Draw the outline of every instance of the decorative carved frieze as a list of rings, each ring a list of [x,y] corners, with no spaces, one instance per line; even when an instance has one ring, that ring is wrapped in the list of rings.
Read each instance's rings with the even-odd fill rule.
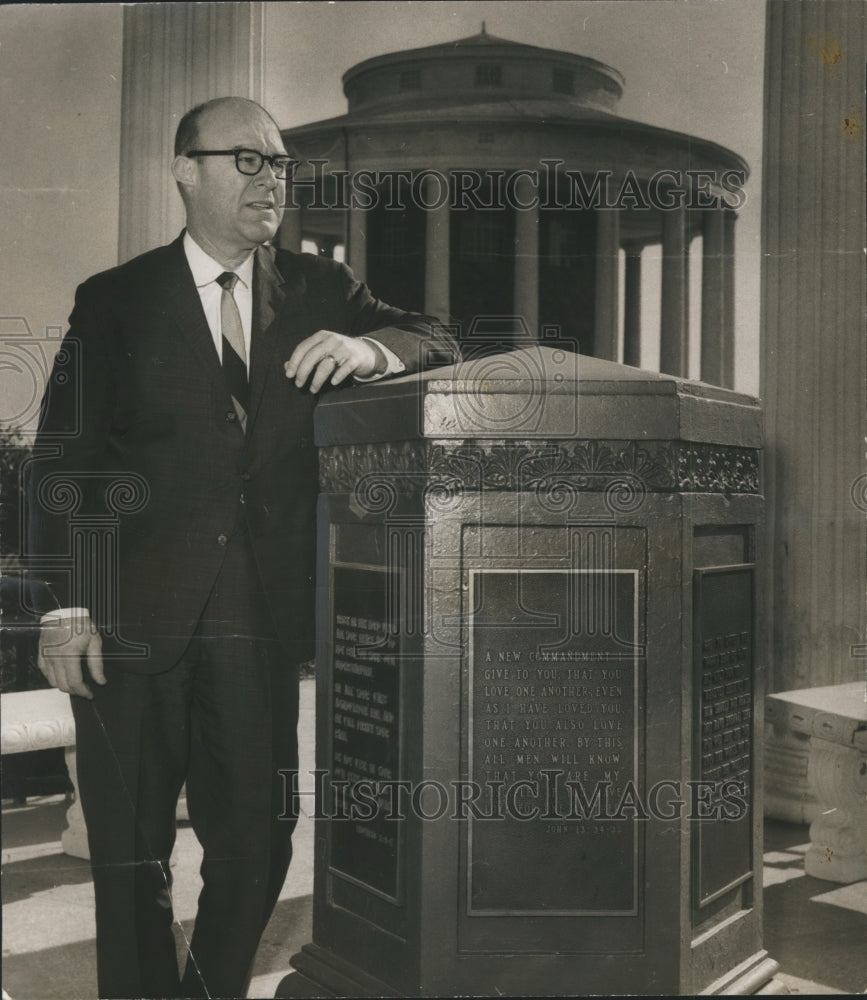
[[[759,458],[755,449],[676,441],[569,440],[443,442],[439,441],[412,441],[328,447],[320,450],[320,485],[324,492],[356,492],[364,479],[372,490],[372,479],[398,490],[410,492],[431,487],[450,490],[549,491],[564,488],[594,492],[626,491],[642,497],[646,492],[682,492],[756,494],[760,492]]]

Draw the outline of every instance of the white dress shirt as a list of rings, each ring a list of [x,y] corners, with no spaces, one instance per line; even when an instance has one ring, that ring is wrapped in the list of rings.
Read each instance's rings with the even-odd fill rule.
[[[221,363],[222,356],[221,299],[223,290],[216,279],[227,270],[203,250],[186,231],[183,238],[183,247],[200,297],[207,322]],[[232,293],[239,311],[242,327],[248,373],[251,341],[253,298],[252,288],[254,261],[253,250],[244,262],[232,270],[239,276]]]
[[[186,231],[183,240],[184,250],[195,282],[218,355],[222,364],[221,298],[223,289],[216,280],[226,269],[207,254]],[[248,373],[249,367],[252,321],[252,289],[254,258],[252,250],[244,263],[233,270],[239,277],[233,292],[240,315],[244,339]],[[360,382],[374,381],[389,375],[398,374],[406,370],[403,362],[390,350],[373,338],[363,337],[376,345],[386,358],[387,366],[384,372],[365,377],[353,376]]]

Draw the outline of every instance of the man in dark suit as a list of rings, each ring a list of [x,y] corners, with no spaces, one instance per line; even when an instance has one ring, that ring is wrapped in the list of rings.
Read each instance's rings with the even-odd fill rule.
[[[288,157],[276,124],[261,106],[231,97],[189,111],[179,125],[172,171],[187,209],[187,229],[177,241],[90,279],[79,288],[67,338],[46,392],[30,483],[32,550],[42,567],[67,556],[72,568],[49,576],[59,608],[44,618],[39,663],[51,683],[73,695],[80,789],[88,830],[96,898],[98,978],[101,997],[243,997],[257,946],[282,886],[291,856],[291,822],[278,819],[283,809],[281,771],[297,769],[298,664],[312,657],[317,458],[311,435],[315,395],[326,383],[375,378],[456,359],[455,344],[431,319],[384,305],[337,262],[271,248],[281,217]],[[179,976],[172,930],[170,858],[177,798],[185,781],[191,822],[203,847],[202,891],[185,969]],[[107,496],[118,519],[111,545],[94,561],[69,527],[103,511]]]

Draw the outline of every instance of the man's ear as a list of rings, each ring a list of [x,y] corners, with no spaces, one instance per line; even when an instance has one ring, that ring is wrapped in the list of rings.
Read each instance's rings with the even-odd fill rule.
[[[191,158],[180,155],[174,158],[171,165],[171,171],[174,178],[178,184],[187,187],[192,186],[196,180],[197,166],[195,161]]]

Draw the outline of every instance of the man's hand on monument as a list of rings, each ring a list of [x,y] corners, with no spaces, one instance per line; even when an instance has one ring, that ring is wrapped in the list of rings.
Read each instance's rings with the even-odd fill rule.
[[[52,686],[68,693],[91,699],[93,694],[83,677],[82,657],[86,657],[89,674],[93,681],[101,685],[106,683],[103,666],[101,637],[88,616],[81,615],[43,623],[39,642],[38,667]]]
[[[332,331],[320,330],[300,343],[284,366],[286,377],[294,380],[297,387],[302,389],[310,377],[309,390],[316,394],[329,378],[332,385],[338,385],[350,375],[366,378],[386,369],[385,359],[371,342],[362,338],[349,337]]]

